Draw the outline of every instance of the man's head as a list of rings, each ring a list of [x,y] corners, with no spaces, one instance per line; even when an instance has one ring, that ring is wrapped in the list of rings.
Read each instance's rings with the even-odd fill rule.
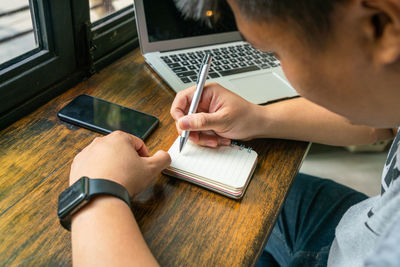
[[[400,110],[397,106],[400,99],[400,1],[396,0],[233,0],[227,0],[235,15],[238,27],[243,36],[257,49],[274,52],[281,61],[281,65],[288,79],[299,93],[310,100],[346,117],[352,122],[358,124],[365,124],[377,127],[392,127],[400,125]],[[187,15],[201,18],[206,11],[211,9],[218,15],[218,6],[223,0],[176,0]]]
[[[239,0],[227,1],[238,7],[241,16],[247,20],[257,23],[261,21],[273,22],[277,20],[282,21],[294,22],[292,26],[297,27],[299,31],[303,31],[303,37],[308,38],[312,41],[320,41],[322,36],[330,31],[331,22],[330,18],[335,6],[351,1],[349,0],[305,0],[301,1],[297,0]],[[178,6],[183,12],[188,17],[204,21],[218,19],[220,14],[219,10],[222,5],[226,5],[226,0],[175,0]],[[212,10],[213,17],[207,16],[208,10]]]

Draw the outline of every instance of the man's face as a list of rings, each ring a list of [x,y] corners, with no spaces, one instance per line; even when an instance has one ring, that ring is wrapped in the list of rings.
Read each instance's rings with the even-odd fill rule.
[[[367,125],[378,127],[392,127],[398,125],[398,116],[391,118],[393,108],[397,106],[398,99],[394,100],[392,95],[384,90],[385,84],[383,72],[375,67],[368,53],[368,44],[363,43],[362,33],[359,33],[359,25],[351,19],[358,16],[353,12],[353,16],[341,16],[343,10],[336,11],[330,39],[321,48],[317,45],[310,45],[299,31],[295,29],[294,22],[270,22],[250,21],[243,17],[234,0],[228,0],[234,12],[238,27],[244,38],[256,48],[265,52],[274,52],[280,61],[283,69],[289,81],[299,94],[307,99],[347,118],[351,123]]]

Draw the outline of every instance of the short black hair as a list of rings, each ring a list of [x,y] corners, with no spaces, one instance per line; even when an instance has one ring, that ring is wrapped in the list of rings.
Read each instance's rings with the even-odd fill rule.
[[[305,34],[305,38],[314,42],[323,40],[331,31],[332,17],[333,12],[338,4],[345,4],[351,0],[235,0],[243,16],[249,20],[262,20],[267,21],[279,20],[293,22]],[[225,4],[226,0],[175,0],[177,6],[183,13],[186,17],[206,21],[210,26],[210,18],[206,16],[208,10],[212,10],[216,20],[218,17],[220,4]]]

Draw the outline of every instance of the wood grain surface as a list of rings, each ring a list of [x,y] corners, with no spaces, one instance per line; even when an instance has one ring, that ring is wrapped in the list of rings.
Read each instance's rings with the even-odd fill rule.
[[[84,93],[155,115],[160,119],[160,126],[145,142],[151,154],[161,149],[168,150],[177,136],[174,122],[168,113],[175,94],[144,62],[139,50],[136,50],[85,81],[56,98],[29,115],[0,132],[0,265],[14,266],[35,265],[71,266],[71,249],[70,234],[59,225],[57,217],[57,206],[58,196],[68,185],[69,170],[73,157],[99,134],[64,123],[57,118],[57,111],[78,95]],[[156,258],[162,266],[253,266],[261,252],[281,208],[293,178],[297,172],[308,147],[307,143],[291,141],[259,139],[248,142],[260,156],[254,175],[242,200],[233,200],[185,182],[160,174],[155,184],[136,198],[133,204],[133,211],[146,240]]]

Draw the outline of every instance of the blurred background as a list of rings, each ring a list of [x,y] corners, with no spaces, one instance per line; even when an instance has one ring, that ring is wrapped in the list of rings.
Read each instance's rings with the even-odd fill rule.
[[[35,18],[31,15],[34,7],[31,5],[29,0],[20,0],[6,1],[0,1],[0,64],[5,62],[38,47],[38,39],[36,33]],[[133,4],[133,0],[89,0],[90,10],[90,17],[92,24],[111,14],[128,6]]]
[[[381,175],[391,143],[388,141],[384,141],[372,145],[348,147],[337,147],[318,144],[312,144],[311,148],[300,170],[300,172],[324,178],[328,178],[342,184],[346,185],[370,196],[374,196],[380,193]]]

